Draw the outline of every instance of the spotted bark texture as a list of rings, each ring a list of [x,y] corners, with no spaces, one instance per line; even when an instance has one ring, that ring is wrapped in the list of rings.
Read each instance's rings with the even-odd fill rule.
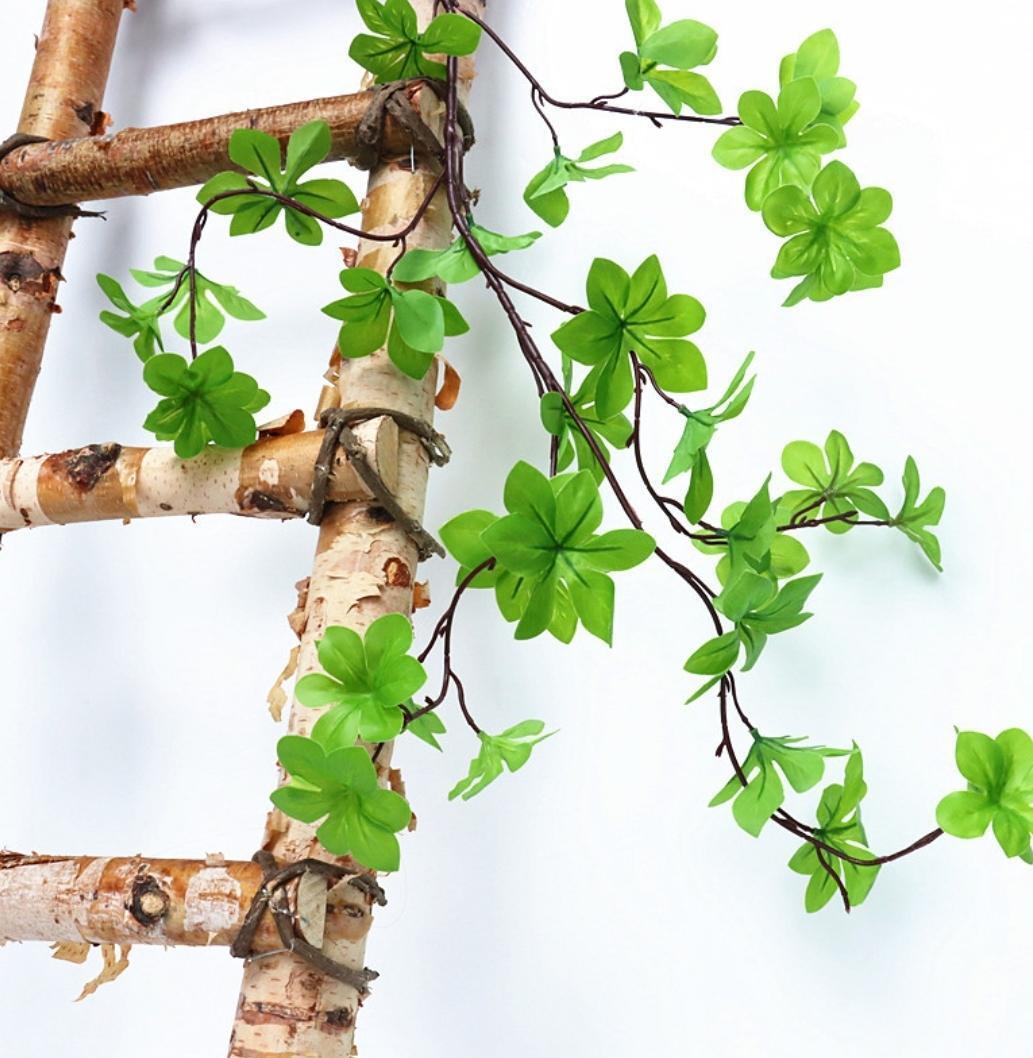
[[[18,454],[24,424],[41,361],[71,229],[70,219],[26,220],[0,212],[0,458]],[[63,141],[89,135],[95,112],[100,109],[124,0],[49,0],[17,131]]]

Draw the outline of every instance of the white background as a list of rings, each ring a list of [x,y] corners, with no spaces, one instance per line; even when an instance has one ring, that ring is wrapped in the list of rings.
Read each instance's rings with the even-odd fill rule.
[[[862,102],[844,158],[866,183],[890,187],[905,266],[879,291],[784,311],[786,288],[766,276],[778,243],[742,203],[742,177],[711,162],[712,129],[624,124],[634,175],[576,188],[570,222],[506,266],[573,301],[594,254],[632,266],[658,251],[673,289],[697,294],[710,312],[700,339],[720,387],[751,348],[761,377],[748,415],[723,431],[714,448],[719,505],[753,493],[787,441],[843,429],[858,454],[887,468],[891,506],[905,455],[948,491],[942,578],[902,536],[879,530],[813,539],[814,568],[828,573],[813,599],[815,620],[776,641],[741,689],[763,730],[863,745],[871,791],[864,811],[875,846],[893,849],[931,828],[936,800],[956,787],[952,724],[986,730],[1033,725],[1026,626],[1033,566],[1028,540],[1030,140],[1027,130],[1029,5],[994,0],[973,9],[872,0],[868,4],[671,2],[667,17],[699,17],[722,32],[712,76],[728,111],[744,88],[776,88],[778,59],[832,19]],[[484,596],[462,611],[458,660],[478,717],[492,730],[533,715],[563,729],[528,765],[467,805],[444,799],[475,747],[452,713],[446,756],[413,741],[397,752],[420,823],[370,938],[368,961],[383,974],[360,1020],[359,1047],[369,1058],[607,1058],[628,1055],[773,1056],[1026,1054],[1033,1021],[1027,980],[1032,873],[991,844],[947,839],[883,873],[863,909],[804,915],[803,880],[784,867],[795,844],[773,828],[755,842],[706,801],[725,779],[712,703],[681,704],[694,685],[680,664],[708,632],[695,598],[653,565],[619,577],[615,650],[581,635],[568,650],[547,639],[518,645]],[[0,845],[56,853],[250,856],[260,836],[279,731],[265,712],[265,695],[294,641],[285,621],[314,546],[309,527],[219,519],[15,533],[0,552],[3,768],[0,772]],[[259,0],[144,0],[125,18],[106,103],[118,126],[155,124],[350,90],[359,78],[345,54],[359,21],[345,0],[288,4]],[[84,1004],[71,1005],[89,969],[51,961],[44,945],[0,951],[0,1018],[8,1055],[214,1056],[223,1055],[241,969],[222,951],[133,951],[131,972]],[[142,444],[149,399],[130,346],[96,321],[103,302],[92,276],[184,254],[195,205],[190,191],[109,203],[108,221],[79,223],[23,450],[31,453],[110,439]],[[335,328],[317,309],[339,295],[337,240],[311,250],[269,233],[242,243],[213,221],[199,258],[206,273],[237,285],[270,314],[266,324],[230,324],[226,344],[275,396],[272,413],[313,405]],[[499,507],[502,477],[516,458],[543,459],[532,388],[510,333],[476,281],[454,292],[474,331],[448,348],[466,381],[462,401],[443,423],[457,455],[431,482],[430,526],[469,506]],[[629,39],[620,2],[499,3],[491,17],[557,95],[585,98],[619,84],[616,56]],[[487,46],[473,105],[480,142],[469,163],[485,224],[509,233],[536,226],[519,193],[550,151],[520,82]],[[7,87],[0,126],[13,128],[44,3],[27,0],[4,11],[0,61]],[[575,113],[558,118],[568,154],[617,129],[616,119]],[[660,472],[679,428],[658,406],[647,439]],[[448,599],[451,564],[428,566],[437,605]],[[558,320],[527,304],[543,339]]]

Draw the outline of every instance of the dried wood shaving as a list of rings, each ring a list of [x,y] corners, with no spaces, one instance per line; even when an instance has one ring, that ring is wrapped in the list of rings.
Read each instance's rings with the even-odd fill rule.
[[[302,410],[296,409],[287,414],[258,427],[258,438],[267,438],[291,435],[304,431],[306,423],[305,416]]]
[[[85,985],[75,1002],[79,1002],[96,992],[100,986],[115,980],[128,968],[131,945],[119,945],[117,958],[114,944],[102,944],[103,967],[100,973]]]
[[[285,682],[293,676],[297,669],[300,650],[300,646],[295,646],[291,650],[287,664],[281,672],[269,692],[267,698],[269,712],[275,722],[280,722],[284,706],[288,701],[288,697],[283,688]]]
[[[226,867],[227,861],[224,854],[220,852],[215,852],[213,853],[207,853],[205,860],[206,867]]]
[[[462,382],[461,377],[451,363],[443,357],[439,357],[443,366],[443,381],[441,387],[435,397],[435,408],[444,411],[450,410],[457,402]]]
[[[51,944],[52,958],[78,964],[85,963],[92,946],[87,942],[61,942]]]
[[[417,581],[414,585],[413,594],[413,610],[419,610],[431,606],[431,597],[429,585],[429,581],[425,581],[421,582]]]

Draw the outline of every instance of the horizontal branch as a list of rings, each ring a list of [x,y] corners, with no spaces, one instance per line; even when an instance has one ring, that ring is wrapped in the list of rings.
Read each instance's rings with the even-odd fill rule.
[[[137,448],[105,443],[55,454],[0,460],[0,532],[44,525],[154,517],[224,513],[282,519],[305,515],[309,508],[316,460],[323,440],[322,430],[266,438],[242,450],[208,448],[191,461],[178,460],[171,447]],[[365,449],[367,461],[392,492],[396,489],[399,440],[397,424],[383,416],[355,426],[354,433]],[[327,497],[332,503],[373,498],[342,450],[335,453]]]
[[[205,860],[86,857],[53,857],[0,852],[0,944],[10,941],[73,942],[199,946],[229,946],[234,940],[263,881],[263,869],[253,861],[224,861],[218,856]],[[369,895],[361,889],[344,883],[329,890],[324,937],[328,939],[359,940],[368,930],[371,923]],[[250,950],[259,953],[283,948],[271,915],[266,914],[259,925]]]
[[[333,146],[328,160],[356,160],[360,152],[358,130],[373,97],[373,92],[359,92],[150,128],[128,128],[109,135],[24,146],[0,160],[0,189],[23,202],[35,205],[53,205],[137,195],[204,183],[218,171],[237,168],[228,159],[227,148],[230,134],[237,128],[255,128],[272,134],[284,145],[293,129],[316,118],[328,122]],[[382,154],[407,154],[413,141],[407,131],[389,115],[385,117]],[[411,91],[418,106],[419,87]]]

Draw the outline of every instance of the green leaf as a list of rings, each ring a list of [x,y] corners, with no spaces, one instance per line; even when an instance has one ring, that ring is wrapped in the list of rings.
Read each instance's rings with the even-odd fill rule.
[[[533,748],[556,732],[542,733],[546,724],[539,720],[527,720],[508,729],[499,735],[492,736],[484,732],[479,732],[480,751],[472,761],[467,775],[456,784],[448,795],[450,801],[460,796],[465,802],[481,792],[507,769],[511,772],[516,772],[529,760]]]
[[[144,427],[154,433],[158,440],[173,441],[176,454],[182,459],[194,458],[210,441],[225,448],[241,448],[253,443],[258,438],[254,414],[269,402],[268,394],[261,390],[251,376],[235,371],[232,359],[224,347],[216,346],[202,353],[190,363],[178,355],[163,353],[149,358],[144,367],[144,382],[163,398],[146,419]]]
[[[442,747],[435,736],[446,733],[445,725],[436,712],[432,711],[421,715],[407,723],[405,730],[411,733],[437,750],[442,751]]]
[[[551,337],[566,357],[592,367],[596,409],[604,419],[617,414],[630,402],[633,390],[630,356],[633,350],[645,366],[649,368],[661,387],[678,393],[706,388],[707,380],[706,364],[697,346],[683,337],[700,329],[706,317],[702,305],[689,295],[668,295],[666,283],[657,257],[647,258],[631,276],[611,260],[595,259],[585,285],[590,308],[562,325]]]
[[[395,280],[406,283],[422,282],[437,277],[447,284],[457,284],[470,280],[481,272],[471,252],[465,239],[461,233],[448,248],[441,250],[416,249],[408,251],[395,268],[393,275]],[[502,236],[471,222],[469,226],[471,235],[487,256],[494,256],[527,248],[542,236],[540,232],[531,232],[517,236]]]
[[[164,349],[159,319],[162,314],[162,303],[166,300],[163,295],[138,305],[134,304],[114,278],[103,274],[97,274],[97,282],[101,289],[113,304],[123,315],[105,310],[100,313],[100,320],[121,335],[132,338],[134,350],[141,361],[146,362],[155,355],[156,350]]]
[[[890,522],[919,545],[926,556],[936,569],[942,572],[940,544],[938,538],[927,527],[939,524],[945,505],[945,491],[939,487],[933,488],[924,500],[919,502],[921,485],[917,466],[913,458],[909,456],[906,461],[903,476],[905,495],[901,510]]]
[[[854,98],[857,86],[846,78],[837,76],[840,61],[839,46],[834,33],[829,29],[823,29],[809,36],[795,53],[785,57],[780,67],[780,83],[784,85],[797,78],[807,77],[812,78],[817,82],[821,96],[821,108],[815,121],[832,127],[838,132],[840,146],[844,146],[847,141],[842,128],[858,110],[858,104]]]
[[[312,736],[328,751],[353,744],[357,737],[369,742],[387,741],[399,734],[404,724],[403,706],[426,682],[426,673],[422,665],[407,653],[412,643],[412,630],[408,619],[399,614],[389,614],[374,620],[362,639],[350,629],[334,626],[327,629],[317,644],[320,663],[325,674],[311,673],[299,680],[296,690],[297,701],[302,705],[317,708],[332,706],[316,723]]]
[[[359,864],[372,870],[393,871],[399,867],[399,847],[395,834],[407,827],[412,813],[405,800],[395,792],[378,788],[375,769],[366,751],[360,747],[344,747],[328,752],[316,741],[298,736],[285,736],[278,744],[278,757],[293,781],[273,792],[270,799],[285,814],[309,823],[325,818],[317,833],[318,840],[328,852],[338,856],[351,855]]]
[[[1033,831],[1033,741],[1025,731],[1014,728],[1001,732],[995,739],[978,732],[958,732],[956,746],[956,763],[969,788],[948,795],[939,802],[936,812],[937,823],[945,832],[955,837],[968,839],[982,836],[991,825],[998,843],[1009,858],[1016,857],[1029,861],[1031,857],[1030,835]]]
[[[892,200],[888,192],[878,187],[861,189],[853,173],[842,162],[834,161],[825,166],[814,180],[811,198],[798,186],[781,186],[763,199],[763,218],[770,230],[779,236],[793,236],[782,246],[771,273],[774,278],[805,277],[796,289],[814,300],[822,300],[868,286],[900,265],[900,254],[894,237],[882,224],[892,212]],[[791,294],[787,304],[799,300]],[[830,127],[818,125],[813,131]]]
[[[703,675],[722,675],[731,669],[739,658],[740,644],[738,634],[734,631],[729,631],[709,640],[691,654],[684,666],[687,672]]]

